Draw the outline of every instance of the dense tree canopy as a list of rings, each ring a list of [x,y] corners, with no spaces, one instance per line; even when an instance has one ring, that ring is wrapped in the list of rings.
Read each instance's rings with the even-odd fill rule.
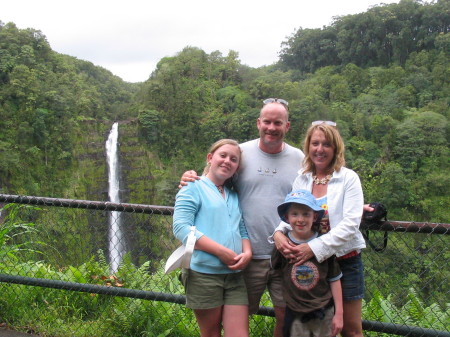
[[[434,50],[437,46],[437,38],[443,34],[447,34],[450,30],[450,0],[438,0],[429,4],[418,0],[402,0],[397,4],[392,4],[374,7],[363,13],[335,18],[333,24],[322,29],[299,29],[286,41],[282,43],[283,48],[280,54],[280,64],[289,69],[296,69],[302,72],[312,72],[326,65],[343,65],[352,63],[363,68],[373,66],[386,66],[393,64],[404,65],[410,53]]]
[[[152,119],[158,127],[159,139],[152,147],[167,161],[181,163],[180,173],[189,168],[200,169],[203,164],[203,154],[209,144],[220,138],[229,137],[244,141],[257,136],[255,122],[263,99],[267,97],[282,97],[290,101],[290,116],[292,127],[287,136],[289,143],[300,146],[307,127],[311,121],[319,119],[336,120],[346,142],[348,165],[359,172],[364,185],[366,201],[380,200],[387,204],[393,217],[441,221],[449,221],[448,211],[440,211],[441,206],[449,202],[449,193],[441,188],[448,172],[449,62],[449,1],[438,1],[432,4],[423,4],[419,1],[404,0],[397,4],[376,6],[365,13],[336,18],[332,26],[321,29],[299,30],[285,45],[278,64],[258,69],[240,66],[236,54],[224,57],[217,51],[208,56],[196,48],[188,47],[172,58],[161,60],[156,70],[144,85],[144,93],[140,98],[142,127],[150,136],[154,134],[143,123],[156,114],[160,120]],[[436,21],[429,20],[430,14],[440,16]],[[225,68],[228,75],[225,81],[222,73]]]
[[[286,141],[301,148],[305,132],[311,121],[320,119],[335,120],[346,142],[346,157],[348,166],[356,170],[362,179],[366,201],[382,201],[390,208],[390,218],[449,222],[449,129],[450,65],[449,0],[440,0],[425,4],[420,1],[403,0],[398,4],[375,6],[364,13],[336,18],[332,26],[321,29],[300,29],[285,42],[277,64],[256,69],[242,65],[236,50],[224,55],[217,51],[208,54],[199,48],[188,46],[175,55],[161,59],[148,80],[141,84],[127,84],[106,70],[75,58],[53,52],[41,32],[29,29],[20,30],[12,23],[0,25],[0,190],[7,193],[58,196],[69,183],[63,172],[74,168],[74,152],[86,140],[77,138],[86,122],[98,123],[138,118],[140,146],[152,153],[152,161],[161,163],[151,179],[158,179],[156,193],[164,194],[163,201],[172,204],[180,174],[190,167],[199,171],[203,168],[206,148],[217,139],[228,137],[242,142],[257,137],[256,122],[264,97],[281,97],[289,101],[291,126]],[[145,200],[126,200],[131,203]]]
[[[125,83],[105,69],[95,66],[91,63],[52,51],[44,35],[39,31],[32,29],[19,30],[13,23],[0,23],[0,130],[0,189],[7,190],[14,189],[16,193],[54,193],[63,189],[66,182],[54,178],[58,171],[64,169],[72,162],[75,139],[73,135],[78,128],[78,121],[89,119],[110,119],[125,118],[123,108],[130,104],[135,86]]]

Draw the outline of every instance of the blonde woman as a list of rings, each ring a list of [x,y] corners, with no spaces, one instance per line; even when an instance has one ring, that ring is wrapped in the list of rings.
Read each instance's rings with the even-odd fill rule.
[[[302,168],[293,184],[293,190],[305,189],[311,192],[318,202],[326,211],[325,215],[321,222],[322,228],[326,233],[306,243],[295,246],[290,242],[279,231],[285,232],[289,225],[282,223],[276,230],[273,236],[277,249],[296,263],[301,264],[314,256],[320,263],[335,254],[343,274],[341,281],[343,293],[343,313],[344,325],[341,333],[343,337],[354,336],[363,336],[361,314],[364,291],[364,278],[361,251],[365,246],[364,238],[359,230],[359,226],[363,210],[363,193],[359,177],[355,172],[345,167],[344,148],[343,140],[336,127],[336,123],[329,121],[317,121],[312,124],[307,132],[304,145],[305,157]]]

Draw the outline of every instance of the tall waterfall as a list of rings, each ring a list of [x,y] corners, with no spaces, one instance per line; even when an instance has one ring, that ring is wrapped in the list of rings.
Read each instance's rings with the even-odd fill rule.
[[[111,203],[120,203],[119,190],[120,190],[119,181],[118,141],[118,124],[116,121],[112,127],[106,145],[107,159],[109,170],[109,198]],[[117,270],[121,262],[125,252],[124,237],[121,226],[121,212],[111,211],[109,217],[109,230],[108,234],[109,242],[109,252],[110,268],[111,274],[114,274]]]

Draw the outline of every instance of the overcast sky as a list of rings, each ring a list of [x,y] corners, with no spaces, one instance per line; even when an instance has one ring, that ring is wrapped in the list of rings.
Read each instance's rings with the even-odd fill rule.
[[[14,22],[19,29],[33,28],[41,31],[46,37],[52,49],[57,52],[70,55],[106,68],[126,81],[131,82],[146,81],[161,58],[175,55],[187,46],[197,47],[209,53],[218,49],[225,57],[231,49],[238,52],[241,63],[254,67],[273,64],[277,59],[282,43],[299,28],[321,28],[332,23],[333,17],[364,12],[371,7],[383,3],[399,3],[399,0],[279,0],[275,1],[259,0],[230,0],[226,1],[206,0],[121,0],[89,0],[68,1],[60,0],[7,0],[2,3],[0,11],[0,19],[3,23]]]

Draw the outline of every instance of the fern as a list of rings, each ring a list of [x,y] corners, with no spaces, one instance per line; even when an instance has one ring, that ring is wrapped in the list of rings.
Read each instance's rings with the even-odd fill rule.
[[[19,217],[19,211],[26,210],[40,210],[39,208],[32,206],[12,203],[4,206],[0,211],[6,213],[5,221],[0,224],[0,258],[3,264],[7,263],[9,259],[14,261],[18,261],[18,254],[21,252],[42,253],[35,248],[39,245],[43,245],[43,243],[39,241],[34,241],[34,238],[38,232],[34,223],[21,221]]]
[[[410,317],[416,322],[420,322],[424,314],[424,310],[423,309],[424,305],[423,303],[418,296],[417,293],[414,288],[409,288],[409,291],[407,297],[408,300],[404,307],[404,308]]]

